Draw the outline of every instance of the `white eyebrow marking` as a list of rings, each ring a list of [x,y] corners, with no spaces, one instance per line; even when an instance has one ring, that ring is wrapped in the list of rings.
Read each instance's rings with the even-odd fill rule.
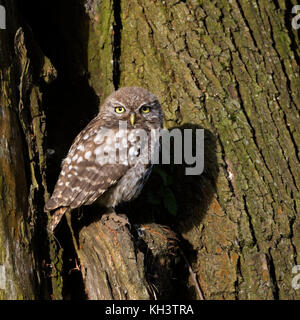
[[[145,102],[141,103],[137,109],[138,109],[144,105],[149,107],[153,107],[155,105],[155,101],[149,101],[151,102],[143,101]]]
[[[115,104],[121,105],[122,106],[126,109],[125,105],[117,100],[113,98],[110,100]]]

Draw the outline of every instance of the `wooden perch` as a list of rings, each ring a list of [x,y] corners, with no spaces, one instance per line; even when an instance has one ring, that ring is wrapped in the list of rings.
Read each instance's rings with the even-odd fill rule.
[[[88,299],[115,299],[119,300],[130,299],[149,299],[150,297],[145,279],[145,275],[143,254],[137,251],[132,240],[128,227],[120,226],[113,220],[109,220],[109,223],[104,224],[100,221],[91,223],[89,226],[83,228],[80,233],[79,238],[80,246],[77,252],[80,260],[82,273]]]
[[[119,300],[156,299],[166,296],[172,286],[171,282],[172,274],[172,265],[179,253],[178,248],[178,240],[176,236],[170,229],[165,226],[154,224],[136,226],[132,226],[133,231],[127,226],[121,225],[113,219],[108,219],[105,223],[101,220],[89,224],[81,229],[78,236],[72,230],[73,240],[80,263],[79,268],[82,274],[87,299],[96,300]],[[72,228],[71,223],[70,214],[67,214],[68,225]],[[136,233],[135,237],[131,232]]]

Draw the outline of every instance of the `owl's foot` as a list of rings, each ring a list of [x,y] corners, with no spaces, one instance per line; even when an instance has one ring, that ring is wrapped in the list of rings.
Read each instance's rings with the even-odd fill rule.
[[[113,212],[103,214],[101,218],[102,223],[106,225],[108,224],[108,225],[114,229],[119,229],[120,227],[124,227],[127,225],[128,225],[130,229],[130,223],[126,215],[124,214],[117,214],[116,212],[112,211]]]

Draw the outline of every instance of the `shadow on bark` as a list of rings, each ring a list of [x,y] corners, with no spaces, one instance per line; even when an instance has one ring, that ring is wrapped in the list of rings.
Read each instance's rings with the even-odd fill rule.
[[[119,212],[125,212],[133,223],[138,226],[146,224],[157,224],[166,226],[177,233],[180,241],[177,243],[186,255],[191,265],[196,261],[197,255],[197,251],[193,249],[189,241],[184,239],[184,234],[190,230],[196,225],[201,227],[201,222],[204,217],[216,191],[216,183],[219,171],[216,154],[216,137],[208,130],[204,129],[204,169],[202,175],[186,175],[186,169],[188,166],[184,163],[181,165],[175,165],[171,155],[170,165],[156,165],[148,181],[141,194],[135,201],[122,205],[118,208]],[[182,261],[175,266],[176,273],[172,277],[178,280],[173,283],[174,292],[180,292],[180,297],[194,299],[200,298],[195,285],[191,287],[187,286],[189,275],[190,277],[186,261]],[[182,131],[182,138],[184,135],[184,129],[192,129],[193,133],[193,153],[195,156],[195,133],[197,129],[203,129],[202,127],[192,124],[186,124],[178,128]],[[171,154],[173,149],[171,143]],[[182,149],[184,151],[184,143]],[[201,246],[201,240],[199,242]]]
[[[216,139],[210,131],[194,124],[186,124],[180,127],[175,127],[181,130],[183,139],[185,129],[192,129],[193,135],[193,153],[195,156],[195,132],[200,129],[204,129],[204,171],[199,175],[186,175],[186,168],[195,166],[195,164],[189,166],[184,163],[185,156],[182,153],[183,165],[174,164],[174,159],[172,159],[173,147],[171,143],[171,159],[170,164],[165,165],[161,164],[155,166],[147,184],[144,189],[140,197],[136,200],[124,206],[124,210],[131,216],[129,211],[134,212],[144,212],[136,218],[132,217],[133,219],[137,219],[136,224],[137,222],[150,223],[155,221],[169,226],[180,233],[186,232],[191,229],[194,225],[200,225],[212,198],[216,191],[216,182],[219,170],[216,155]],[[184,140],[182,150],[184,151]]]

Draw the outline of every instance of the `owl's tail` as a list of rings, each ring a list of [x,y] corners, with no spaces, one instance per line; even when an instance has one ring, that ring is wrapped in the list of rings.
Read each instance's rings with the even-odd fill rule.
[[[61,207],[57,209],[56,209],[51,217],[51,218],[48,224],[48,231],[51,233],[53,233],[54,230],[58,224],[68,208],[69,207]]]

